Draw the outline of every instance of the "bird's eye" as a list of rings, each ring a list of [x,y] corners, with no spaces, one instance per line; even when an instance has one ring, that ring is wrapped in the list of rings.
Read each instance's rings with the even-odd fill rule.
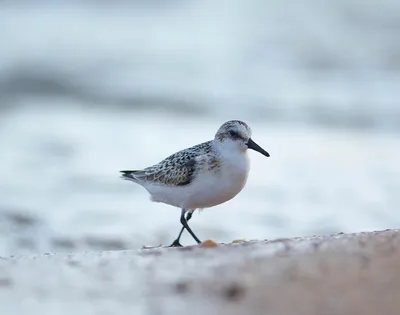
[[[230,134],[233,138],[237,138],[238,137],[238,133],[235,131],[231,130],[230,133]]]

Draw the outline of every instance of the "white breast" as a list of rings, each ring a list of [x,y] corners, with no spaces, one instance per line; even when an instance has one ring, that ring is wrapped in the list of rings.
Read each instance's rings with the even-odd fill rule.
[[[247,155],[241,152],[240,156],[235,157],[231,160],[226,160],[220,165],[220,169],[210,172],[200,173],[188,189],[190,189],[190,193],[182,206],[190,209],[211,207],[225,202],[236,196],[244,187],[247,181],[249,169],[249,161]]]

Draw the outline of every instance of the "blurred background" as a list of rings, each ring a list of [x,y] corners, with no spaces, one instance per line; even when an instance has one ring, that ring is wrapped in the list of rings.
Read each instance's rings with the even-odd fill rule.
[[[246,1],[42,1],[14,1],[0,1],[0,255],[54,251],[59,252],[90,250],[139,248],[143,245],[170,245],[179,230],[179,210],[170,206],[150,202],[148,193],[140,186],[119,179],[119,170],[143,168],[157,162],[176,151],[212,138],[220,125],[231,118],[245,120],[253,128],[253,139],[271,153],[271,159],[251,151],[252,167],[247,186],[236,198],[222,205],[195,214],[190,224],[199,238],[227,242],[237,239],[263,239],[343,232],[354,232],[400,227],[400,2],[391,0],[283,1],[250,0]],[[182,243],[193,244],[193,240],[185,234]]]

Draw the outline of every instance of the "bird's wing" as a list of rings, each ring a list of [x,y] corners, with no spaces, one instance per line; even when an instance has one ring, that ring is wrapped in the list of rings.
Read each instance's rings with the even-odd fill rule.
[[[190,184],[192,181],[197,168],[197,164],[203,159],[200,157],[210,152],[211,148],[211,141],[209,141],[181,151],[173,154],[154,166],[149,167],[142,170],[134,171],[121,171],[124,178],[140,182],[146,182],[159,185],[178,186],[184,186]]]

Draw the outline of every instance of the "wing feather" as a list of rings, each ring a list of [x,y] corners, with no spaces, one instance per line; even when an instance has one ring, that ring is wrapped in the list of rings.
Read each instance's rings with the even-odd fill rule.
[[[197,162],[199,157],[210,152],[212,148],[211,140],[173,154],[154,166],[149,167],[142,170],[132,171],[121,171],[124,178],[140,182],[150,182],[154,184],[173,186],[184,186],[191,183],[195,175]]]

